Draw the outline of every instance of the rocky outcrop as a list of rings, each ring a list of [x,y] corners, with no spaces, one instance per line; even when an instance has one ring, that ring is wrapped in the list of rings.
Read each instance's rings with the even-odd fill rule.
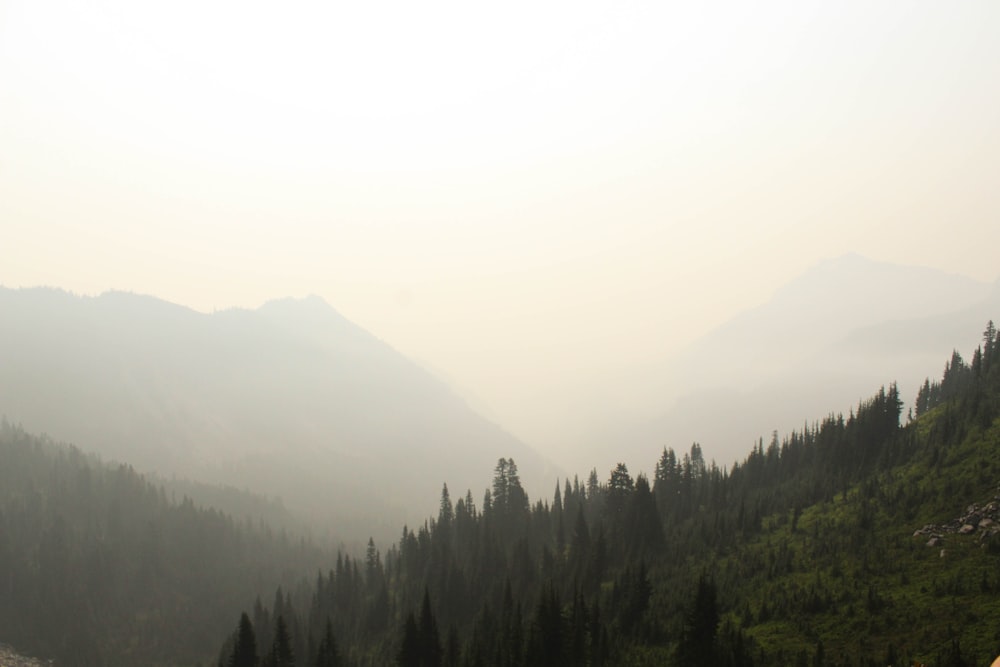
[[[10,647],[0,643],[0,664],[4,667],[53,667],[54,662],[41,660],[24,656],[17,653]]]
[[[937,547],[941,545],[945,534],[973,535],[978,534],[979,541],[984,541],[994,535],[1000,534],[1000,494],[996,494],[992,500],[982,505],[974,504],[967,506],[963,514],[944,524],[928,524],[914,531],[913,537],[927,537],[926,547]]]

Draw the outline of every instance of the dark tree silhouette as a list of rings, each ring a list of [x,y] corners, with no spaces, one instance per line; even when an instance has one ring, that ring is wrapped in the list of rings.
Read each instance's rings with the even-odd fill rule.
[[[268,663],[268,667],[294,667],[294,653],[292,647],[288,629],[285,621],[283,615],[278,615],[275,625],[274,637]]]
[[[404,623],[403,636],[400,649],[397,655],[397,661],[400,667],[422,667],[421,642],[416,620],[412,612],[408,613]]]
[[[421,667],[440,667],[442,662],[442,649],[436,620],[431,609],[429,591],[425,589],[419,620],[419,633],[420,661]]]
[[[341,667],[341,661],[337,644],[334,636],[331,619],[327,617],[324,635],[318,647],[315,667]]]
[[[719,622],[719,615],[717,607],[715,583],[703,573],[699,578],[694,599],[685,619],[684,631],[677,652],[677,665],[696,667],[717,664],[716,653],[716,638]]]
[[[229,667],[257,667],[258,661],[257,646],[256,639],[253,627],[247,614],[244,612],[241,616],[238,626],[235,644],[229,662]]]

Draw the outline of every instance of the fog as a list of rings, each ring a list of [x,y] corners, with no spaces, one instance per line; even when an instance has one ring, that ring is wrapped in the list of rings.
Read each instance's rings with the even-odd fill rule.
[[[89,299],[50,289],[0,290],[0,309],[9,323],[0,333],[0,347],[18,352],[0,360],[0,404],[11,419],[114,461],[171,477],[224,484],[275,498],[322,535],[361,543],[370,535],[394,539],[402,521],[417,525],[435,508],[444,483],[448,482],[460,498],[471,488],[479,500],[499,457],[517,459],[526,484],[536,495],[562,474],[551,463],[489,421],[471,411],[447,386],[339,315],[318,297],[273,301],[256,310],[229,310],[206,315],[147,296],[113,292]],[[204,503],[205,489],[190,492]]]
[[[818,265],[851,252],[894,265],[926,267],[971,279],[921,304],[911,293],[908,310],[857,320],[857,327],[959,310],[986,298],[998,272],[1000,181],[1000,10],[995,3],[776,4],[750,7],[734,3],[701,8],[635,3],[506,4],[495,8],[384,2],[346,9],[305,2],[292,8],[242,3],[86,3],[13,0],[0,7],[0,281],[7,288],[49,285],[92,297],[114,288],[153,296],[204,314],[315,293],[344,317],[445,381],[455,394],[500,427],[572,473],[616,458],[621,434],[654,420],[673,405],[666,397],[708,383],[689,376],[705,371],[689,357],[709,333],[760,306]],[[736,442],[705,443],[707,454],[725,460],[782,420],[764,419]],[[843,402],[823,409],[847,409],[874,379],[845,387]],[[753,371],[725,383],[737,392]],[[670,436],[686,447],[691,428]]]
[[[982,620],[996,618],[1000,582],[1000,337],[1000,3],[993,1],[690,3],[620,0],[472,3],[454,0],[345,2],[0,0],[0,662],[28,665],[434,665],[989,664],[999,647]]]

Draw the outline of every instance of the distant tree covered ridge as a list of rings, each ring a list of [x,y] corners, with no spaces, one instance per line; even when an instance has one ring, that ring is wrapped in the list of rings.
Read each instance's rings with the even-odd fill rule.
[[[339,554],[335,566],[317,574],[314,585],[293,595],[279,591],[270,609],[257,600],[248,619],[273,655],[279,620],[287,626],[298,665],[507,666],[520,665],[911,665],[987,665],[1000,651],[1000,532],[977,510],[978,530],[948,532],[930,548],[921,527],[950,521],[970,505],[997,509],[1000,498],[1000,343],[991,322],[969,365],[954,354],[940,382],[927,383],[916,415],[901,426],[902,402],[894,383],[861,402],[847,415],[832,415],[781,438],[757,441],[746,458],[728,469],[706,460],[699,443],[682,452],[664,447],[651,480],[618,463],[604,479],[596,472],[556,484],[551,499],[531,501],[522,490],[515,461],[501,458],[478,505],[470,490],[453,503],[447,484],[442,488],[439,514],[413,529],[407,526],[383,555],[371,541],[363,561]],[[219,665],[234,665],[243,623],[221,649]],[[320,647],[337,645],[336,658]],[[265,655],[259,665],[279,664]]]
[[[254,310],[232,309],[205,314],[149,296],[114,292],[83,298],[53,289],[0,289],[0,414],[112,460],[125,461],[139,470],[250,489],[267,497],[277,496],[318,534],[335,528],[337,538],[363,544],[370,534],[385,541],[394,538],[398,523],[418,521],[433,509],[435,485],[445,478],[468,487],[497,456],[513,456],[530,468],[529,480],[551,480],[550,465],[529,447],[471,409],[446,384],[366,330],[347,320],[319,297],[274,300]]]
[[[329,558],[320,548],[257,523],[240,522],[213,509],[198,507],[189,497],[175,499],[126,465],[109,465],[77,449],[26,433],[5,419],[0,421],[0,641],[31,655],[56,659],[58,665],[88,665],[191,664],[212,654],[228,624],[228,611],[242,604],[249,586],[270,590],[280,583],[293,581]],[[257,498],[232,503],[256,508],[264,505]]]

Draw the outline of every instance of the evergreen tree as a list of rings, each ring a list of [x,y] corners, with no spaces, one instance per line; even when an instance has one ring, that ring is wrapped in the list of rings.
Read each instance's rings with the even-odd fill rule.
[[[437,529],[445,541],[449,539],[452,524],[454,520],[454,511],[446,482],[442,487],[437,525]]]
[[[421,639],[414,614],[408,613],[404,623],[403,636],[400,649],[397,655],[397,661],[400,667],[422,667]]]
[[[591,542],[590,533],[582,504],[577,507],[577,514],[570,545],[568,558],[570,570],[578,582],[582,584],[587,572],[587,568],[591,558]]]
[[[619,462],[611,472],[605,494],[606,502],[605,506],[609,520],[613,528],[620,528],[622,516],[626,502],[634,489],[634,483],[625,464]]]
[[[657,505],[661,516],[667,517],[672,509],[676,508],[676,497],[679,490],[679,472],[676,454],[673,449],[665,447],[660,458],[656,463],[653,487],[653,493],[656,498]]]
[[[338,647],[335,639],[331,619],[327,617],[324,635],[318,647],[315,667],[341,667],[341,660]]]
[[[241,616],[238,626],[235,644],[229,662],[229,667],[257,667],[258,663],[257,645],[254,631],[248,615],[244,612]]]
[[[715,584],[703,573],[699,578],[694,600],[686,616],[684,630],[677,652],[677,664],[682,667],[697,667],[716,664],[716,638],[719,622],[719,614],[717,608]]]
[[[650,489],[648,480],[641,473],[636,480],[634,490],[627,500],[623,521],[624,529],[624,544],[627,556],[631,559],[635,558],[646,559],[658,553],[664,542],[663,525],[655,499]]]
[[[500,458],[495,466],[491,499],[493,509],[502,514],[506,513],[508,506],[509,496],[508,459]]]
[[[372,594],[382,586],[383,582],[383,573],[380,555],[375,546],[373,538],[370,536],[366,550],[365,574],[365,581],[368,592]]]
[[[270,658],[268,662],[269,667],[294,667],[294,653],[292,647],[292,641],[283,615],[279,615],[276,620],[275,624],[274,637],[270,653]]]
[[[442,661],[442,648],[436,620],[431,609],[429,591],[425,589],[419,620],[419,635],[420,661],[421,667],[441,667]]]
[[[613,592],[613,598],[617,611],[617,615],[620,627],[623,632],[630,635],[640,635],[643,616],[648,606],[652,591],[647,575],[645,563],[640,561],[638,568],[634,570],[630,567],[626,567],[625,571],[616,582]]]
[[[552,585],[548,585],[543,590],[536,609],[536,615],[528,644],[526,656],[526,662],[529,667],[535,666],[542,667],[557,667],[563,664],[564,656],[563,644],[564,638],[563,618],[558,594]]]

